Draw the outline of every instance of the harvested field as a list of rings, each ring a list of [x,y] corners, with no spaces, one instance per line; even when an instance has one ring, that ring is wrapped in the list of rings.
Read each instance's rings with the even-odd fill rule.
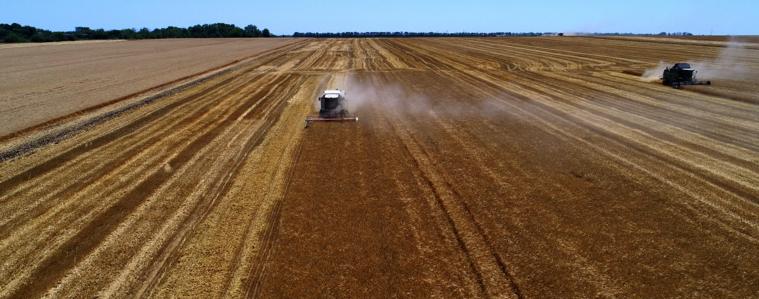
[[[727,47],[656,39],[554,38],[301,39],[234,66],[228,71],[83,129],[56,143],[0,163],[0,297],[169,297],[495,297],[518,298],[571,297],[759,297],[759,136],[759,51],[747,46],[731,56],[747,77],[712,78],[714,85],[675,89],[641,79],[641,75],[665,61],[721,61]],[[304,130],[303,118],[313,111],[313,100],[320,90],[333,87],[345,89],[359,123],[316,123]],[[6,140],[0,151],[31,138],[22,136]]]
[[[93,106],[134,94],[156,86],[228,64],[292,42],[290,39],[186,39],[168,40],[117,41],[91,41],[36,44],[5,45],[0,48],[0,122],[4,124],[0,129],[1,136]]]

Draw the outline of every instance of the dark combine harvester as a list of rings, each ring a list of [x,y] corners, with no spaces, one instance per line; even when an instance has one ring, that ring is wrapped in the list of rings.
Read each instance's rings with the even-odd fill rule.
[[[318,121],[335,121],[339,122],[348,121],[358,122],[358,116],[350,115],[347,109],[347,104],[344,92],[340,90],[336,89],[334,90],[325,90],[323,94],[318,99],[320,103],[319,116],[308,116],[305,121],[306,128],[310,126],[311,122]]]
[[[696,75],[697,71],[692,68],[690,64],[686,63],[677,63],[671,67],[666,68],[663,73],[662,78],[662,83],[665,85],[671,86],[678,89],[685,85],[711,85],[711,81],[701,81],[697,80]]]

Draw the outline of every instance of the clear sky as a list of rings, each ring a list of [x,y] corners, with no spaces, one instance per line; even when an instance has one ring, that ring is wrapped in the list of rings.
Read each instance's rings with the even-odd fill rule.
[[[269,28],[274,34],[290,34],[294,32],[382,31],[493,32],[500,31],[523,32],[619,32],[650,33],[684,31],[700,34],[759,34],[759,0],[693,0],[679,1],[657,0],[609,0],[565,1],[533,0],[511,1],[481,0],[466,1],[398,0],[331,1],[281,0],[258,1],[228,0],[209,1],[179,0],[121,0],[117,1],[101,0],[0,0],[0,23],[20,23],[53,30],[72,30],[76,26],[111,29],[176,26],[184,27],[195,24],[221,22],[242,26],[252,24]]]

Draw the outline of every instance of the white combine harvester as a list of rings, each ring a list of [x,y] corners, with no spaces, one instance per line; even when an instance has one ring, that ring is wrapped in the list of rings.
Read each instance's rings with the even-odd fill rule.
[[[350,121],[357,122],[359,117],[349,114],[344,90],[334,89],[331,90],[325,90],[318,100],[320,103],[320,108],[318,116],[308,116],[305,121],[305,126],[309,127],[312,122],[319,122],[323,121],[340,122]]]

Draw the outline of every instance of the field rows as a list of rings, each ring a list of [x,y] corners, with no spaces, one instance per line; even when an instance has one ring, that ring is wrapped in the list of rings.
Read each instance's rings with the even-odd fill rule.
[[[717,59],[720,46],[651,40],[576,38],[347,39],[299,40],[241,64],[202,83],[115,118],[27,156],[0,163],[0,297],[77,296],[132,297],[136,296],[265,297],[590,297],[748,297],[757,296],[759,233],[759,87],[753,79],[730,78],[708,86],[677,90],[642,80],[639,75],[663,61]],[[303,118],[313,111],[313,100],[321,88],[344,88],[360,123],[317,123],[303,130]],[[750,74],[759,73],[759,50],[744,49],[737,58]]]

